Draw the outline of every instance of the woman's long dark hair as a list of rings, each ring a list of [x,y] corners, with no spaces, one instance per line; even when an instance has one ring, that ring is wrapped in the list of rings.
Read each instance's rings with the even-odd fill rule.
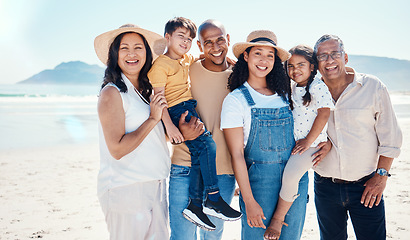
[[[287,76],[285,71],[281,59],[277,56],[276,49],[275,52],[275,60],[273,68],[270,73],[266,76],[267,88],[273,92],[278,94],[285,102],[289,102],[291,109],[293,109],[293,104],[291,100],[291,95],[290,80]],[[228,88],[231,92],[237,88],[247,81],[249,77],[249,73],[248,64],[244,59],[244,54],[242,53],[239,57],[237,62],[233,68],[233,72],[231,74],[228,79]],[[244,50],[249,54],[251,47]]]
[[[305,88],[306,92],[304,96],[302,97],[303,101],[303,105],[307,106],[309,105],[311,101],[310,86],[314,79],[317,73],[318,68],[318,64],[314,57],[314,52],[312,48],[306,45],[298,45],[289,50],[289,52],[293,55],[299,55],[305,58],[308,62],[314,66],[314,67],[309,77],[307,84]],[[286,61],[285,64],[285,68],[287,69],[288,61]],[[286,71],[286,73],[290,80],[290,76],[288,75],[288,71]]]
[[[136,33],[134,32],[126,32],[117,36],[114,40],[110,46],[108,56],[107,67],[105,71],[104,80],[102,84],[101,89],[110,82],[114,84],[119,88],[121,92],[127,92],[127,88],[121,76],[121,70],[118,64],[118,53],[121,41],[124,35],[130,33]],[[138,81],[139,90],[144,98],[150,103],[150,97],[152,93],[152,86],[147,76],[148,72],[152,65],[152,53],[149,45],[144,36],[137,33],[143,40],[144,45],[146,50],[146,61],[139,74]]]

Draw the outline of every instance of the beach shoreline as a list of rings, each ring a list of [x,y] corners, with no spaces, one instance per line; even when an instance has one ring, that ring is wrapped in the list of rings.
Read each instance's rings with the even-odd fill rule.
[[[2,118],[0,125],[2,131],[13,135],[12,143],[4,133],[1,142],[5,144],[0,150],[0,239],[8,240],[40,238],[45,239],[109,239],[103,214],[98,201],[96,190],[99,159],[96,107],[96,98],[91,97],[85,103],[79,102],[66,104],[64,99],[64,107],[54,105],[41,108],[45,114],[39,114],[37,109],[31,109],[39,103],[26,100],[16,108],[13,102],[9,106],[4,104],[4,99],[0,108]],[[384,195],[386,211],[387,231],[387,239],[408,239],[410,218],[409,177],[410,163],[408,159],[410,155],[409,145],[410,135],[410,97],[403,100],[404,95],[392,97],[400,126],[403,132],[403,144],[400,157],[394,160],[391,172]],[[320,239],[314,204],[313,183],[313,171],[309,170],[309,190],[310,200],[308,204],[305,225],[302,237],[303,240]],[[241,221],[226,222],[223,240],[240,239]],[[349,239],[355,239],[351,224],[348,224]],[[239,209],[238,197],[234,197],[232,204],[234,208]],[[24,113],[29,109],[37,114]],[[25,143],[21,145],[15,144],[20,141]]]
[[[50,147],[44,147],[4,150],[0,151],[0,164],[1,168],[0,181],[1,192],[0,197],[0,239],[27,239],[32,238],[55,239],[108,239],[108,234],[102,212],[99,205],[96,193],[96,182],[99,164],[98,144],[92,143],[90,144],[73,144]],[[392,176],[389,180],[384,195],[386,206],[386,214],[388,239],[407,239],[410,232],[408,225],[410,218],[410,207],[408,177],[407,172],[410,168],[410,164],[407,160],[410,153],[408,147],[404,145],[400,157],[394,160],[391,172]],[[309,174],[310,181],[309,190],[310,200],[308,204],[305,224],[302,239],[319,239],[318,227],[314,207],[312,170]],[[240,221],[226,223],[223,238],[229,240],[240,239]],[[400,121],[405,139],[410,139],[410,120]],[[238,197],[235,197],[231,205],[238,210]],[[352,228],[350,223],[349,228],[349,239],[355,239]]]

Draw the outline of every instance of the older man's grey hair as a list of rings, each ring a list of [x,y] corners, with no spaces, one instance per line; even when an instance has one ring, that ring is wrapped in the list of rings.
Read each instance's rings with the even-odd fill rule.
[[[319,45],[324,42],[330,40],[336,40],[339,44],[339,46],[340,50],[344,52],[344,46],[343,42],[338,36],[329,34],[325,34],[320,38],[319,39],[316,43],[314,47],[314,53],[316,56],[318,49]]]

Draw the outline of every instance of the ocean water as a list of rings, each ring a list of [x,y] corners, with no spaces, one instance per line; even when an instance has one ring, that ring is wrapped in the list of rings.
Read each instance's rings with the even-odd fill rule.
[[[0,150],[39,147],[45,147],[66,144],[72,144],[95,143],[98,141],[97,118],[97,113],[96,109],[98,97],[99,86],[41,85],[25,85],[16,84],[12,85],[0,85]]]
[[[65,96],[86,96],[97,95],[101,86],[95,85],[52,85],[30,84],[9,84],[5,85],[0,84],[0,97],[20,97],[29,98],[42,97]]]
[[[65,144],[74,144],[97,143],[98,139],[97,118],[97,103],[100,86],[43,85],[25,85],[15,84],[13,85],[0,85],[0,150],[29,148],[36,147],[46,147]],[[410,92],[391,92],[391,98],[396,114],[399,119],[410,119]]]
[[[390,92],[390,95],[391,99],[397,118],[402,119],[410,119],[410,92]]]

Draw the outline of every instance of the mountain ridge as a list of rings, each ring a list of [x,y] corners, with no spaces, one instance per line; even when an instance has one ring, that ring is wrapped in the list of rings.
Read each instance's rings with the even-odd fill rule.
[[[347,66],[352,67],[358,72],[369,74],[376,76],[385,84],[390,91],[410,91],[410,85],[407,83],[410,76],[410,61],[406,60],[401,60],[393,58],[359,55],[348,55],[349,59]],[[49,84],[70,85],[74,84],[91,85],[101,84],[103,79],[105,69],[95,64],[91,65],[81,61],[70,61],[61,63],[53,69],[47,69],[40,72],[25,80],[18,82],[18,84]]]
[[[87,85],[93,85],[101,83],[103,78],[105,69],[101,67],[96,64],[91,65],[81,61],[72,61],[68,62],[63,62],[55,67],[54,69],[47,69],[40,72],[36,74],[29,78],[16,83],[19,84],[47,84],[70,85],[74,84]]]
[[[393,58],[358,55],[348,55],[349,60],[346,66],[352,67],[358,72],[369,74],[373,75],[379,78],[387,87],[391,91],[409,91],[410,89],[409,83],[407,84],[410,77],[410,61],[406,60],[401,60]]]

